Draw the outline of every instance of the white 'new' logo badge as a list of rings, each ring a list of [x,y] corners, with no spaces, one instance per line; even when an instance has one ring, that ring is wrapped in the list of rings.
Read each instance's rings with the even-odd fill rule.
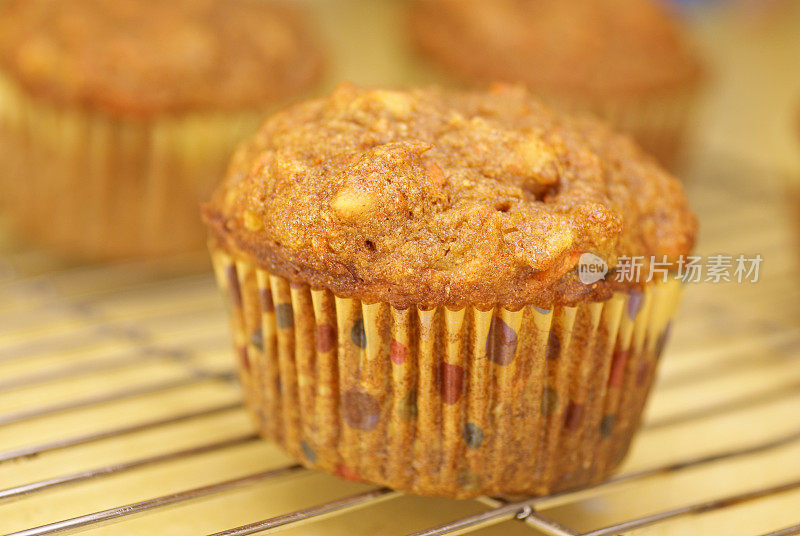
[[[581,255],[578,264],[578,275],[581,282],[586,285],[592,284],[604,279],[608,271],[608,265],[603,259],[591,253],[585,253]]]

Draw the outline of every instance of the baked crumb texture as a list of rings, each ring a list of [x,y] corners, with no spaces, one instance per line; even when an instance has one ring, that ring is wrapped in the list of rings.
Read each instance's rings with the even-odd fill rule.
[[[434,88],[409,90],[363,89],[343,84],[329,97],[299,104],[269,118],[255,138],[238,149],[225,179],[203,211],[217,244],[246,256],[278,276],[370,303],[385,302],[397,307],[470,306],[519,308],[531,304],[542,307],[608,298],[615,288],[609,280],[585,286],[578,281],[574,268],[582,252],[593,252],[614,267],[620,256],[666,256],[672,260],[691,252],[696,225],[680,184],[630,141],[591,119],[556,114],[520,88],[500,84],[488,92],[449,92]]]

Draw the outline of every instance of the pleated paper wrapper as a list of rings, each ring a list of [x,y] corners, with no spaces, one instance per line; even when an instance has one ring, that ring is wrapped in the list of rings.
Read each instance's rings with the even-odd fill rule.
[[[642,292],[618,293],[606,301],[545,310],[529,306],[515,312],[501,308],[485,311],[476,308],[398,309],[383,303],[369,304],[291,282],[212,246],[216,277],[230,307],[234,347],[247,405],[262,436],[276,442],[305,465],[353,480],[361,480],[416,494],[466,498],[482,494],[541,495],[604,480],[622,460],[636,430],[680,294],[679,281],[651,283]]]
[[[106,259],[204,249],[206,233],[198,217],[198,207],[222,177],[236,143],[256,130],[266,111],[192,113],[143,119],[116,117],[75,107],[59,107],[31,98],[6,76],[0,73],[0,204],[13,226],[25,236],[74,258]]]

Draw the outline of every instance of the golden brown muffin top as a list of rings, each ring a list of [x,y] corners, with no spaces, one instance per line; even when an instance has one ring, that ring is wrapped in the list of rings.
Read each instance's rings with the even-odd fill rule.
[[[320,56],[310,32],[297,12],[283,5],[262,0],[7,0],[0,8],[0,66],[29,91],[38,96],[60,104],[79,105],[120,114],[145,115],[156,113],[201,110],[261,108],[307,87],[318,78],[321,67]]]
[[[491,92],[450,93],[435,88],[410,90],[362,89],[343,84],[330,97],[298,104],[269,118],[254,139],[237,150],[226,178],[202,212],[220,245],[296,282],[371,302],[389,302],[396,306],[504,306],[515,308],[529,303],[544,307],[606,297],[613,290],[610,282],[582,285],[573,270],[580,254],[591,251],[615,266],[619,255],[667,255],[672,259],[691,252],[696,226],[680,184],[626,138],[612,133],[594,120],[557,115],[518,87],[498,86]]]
[[[538,91],[554,90],[604,95],[611,93],[645,91],[677,86],[693,81],[700,75],[700,66],[684,40],[677,20],[656,0],[416,0],[410,18],[412,37],[419,49],[469,82],[493,82],[499,80],[525,84]]]

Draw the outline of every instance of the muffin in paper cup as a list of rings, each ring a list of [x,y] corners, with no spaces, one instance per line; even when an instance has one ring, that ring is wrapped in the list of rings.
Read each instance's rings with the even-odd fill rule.
[[[545,101],[566,111],[592,113],[611,124],[614,129],[631,135],[663,164],[673,167],[679,162],[680,150],[684,145],[704,76],[701,63],[689,44],[679,19],[657,0],[532,0],[525,2],[506,0],[487,2],[480,0],[414,0],[409,11],[409,30],[413,46],[444,73],[463,83],[485,85],[496,81],[525,84]]]
[[[202,211],[211,233],[210,247],[217,280],[229,306],[234,346],[247,405],[261,434],[307,465],[350,479],[371,482],[415,494],[463,498],[484,494],[541,495],[602,481],[622,461],[636,430],[682,288],[677,280],[624,285],[610,276],[584,285],[575,266],[587,250],[615,268],[626,247],[654,247],[669,258],[689,253],[696,227],[679,185],[627,140],[594,123],[555,114],[522,91],[453,93],[432,89],[400,91],[360,89],[344,85],[328,98],[297,105],[269,119],[252,142],[239,149],[225,181]],[[560,192],[526,199],[512,171],[536,181],[525,186],[530,192],[543,184]],[[622,227],[617,220],[636,214],[641,226]],[[536,164],[525,172],[517,156]],[[369,146],[377,128],[383,143]],[[527,258],[514,244],[531,248]]]
[[[256,130],[267,110],[236,113],[195,113],[149,120],[112,117],[104,114],[54,107],[29,97],[0,74],[0,189],[2,193],[0,208],[9,215],[13,225],[21,234],[68,257],[99,260],[146,255],[150,256],[200,249],[205,239],[205,232],[197,220],[197,206],[213,188],[226,167],[236,143]]]
[[[308,90],[320,75],[320,56],[309,30],[296,11],[269,2],[177,1],[106,2],[97,0],[10,0],[0,7],[0,206],[20,233],[71,258],[106,259],[202,250],[206,235],[197,218],[197,205],[208,196],[224,171],[237,142],[254,132],[269,110]]]

